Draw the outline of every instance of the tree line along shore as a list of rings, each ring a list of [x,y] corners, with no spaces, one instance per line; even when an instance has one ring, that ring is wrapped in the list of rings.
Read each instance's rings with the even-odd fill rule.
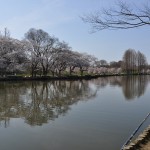
[[[123,56],[120,61],[116,61],[108,62],[103,59],[100,60],[93,55],[90,55],[86,53],[82,53],[75,51],[65,42],[60,40],[54,36],[49,35],[49,34],[41,29],[37,29],[31,28],[24,36],[24,40],[13,39],[15,38],[10,37],[9,31],[6,28],[3,33],[1,31],[0,40],[0,80],[6,79],[4,80],[22,79],[29,80],[34,79],[38,80],[39,79],[75,79],[90,78],[102,76],[119,75],[142,74],[150,74],[150,66],[147,62],[147,59],[143,53],[139,51],[135,51],[134,49],[129,49],[125,51]]]

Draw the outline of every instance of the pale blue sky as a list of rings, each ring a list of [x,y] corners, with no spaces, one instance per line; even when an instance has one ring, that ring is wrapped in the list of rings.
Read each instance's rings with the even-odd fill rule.
[[[150,64],[150,43],[149,39],[150,31],[150,26],[127,30],[114,30],[116,31],[109,30],[105,30],[90,34],[90,25],[83,23],[79,16],[83,14],[89,13],[97,10],[102,7],[113,6],[116,0],[0,0],[0,30],[6,27],[10,30],[11,36],[15,38],[22,39],[27,31],[31,28],[43,29],[51,35],[54,35],[60,39],[65,41],[76,51],[82,52],[86,52],[94,55],[100,59],[104,59],[108,61],[117,61],[121,59],[125,50],[129,48],[139,50],[145,54]],[[133,2],[138,5],[136,0],[124,0],[128,2]],[[150,0],[139,0],[138,3],[145,2]]]

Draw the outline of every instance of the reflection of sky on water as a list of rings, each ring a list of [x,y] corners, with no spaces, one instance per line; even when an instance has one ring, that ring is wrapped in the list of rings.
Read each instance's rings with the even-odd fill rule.
[[[50,146],[53,150],[67,149],[76,150],[76,149],[81,150],[85,149],[88,150],[95,150],[99,149],[108,150],[108,149],[115,150],[120,148],[125,141],[147,114],[149,112],[150,100],[149,102],[150,76],[132,76],[128,77],[122,76],[124,77],[109,77],[90,80],[74,81],[63,81],[41,82],[0,82],[0,133],[1,131],[0,142],[0,149],[26,149],[39,150],[43,149],[48,150]],[[148,120],[141,129],[149,124]]]
[[[48,120],[53,120],[60,115],[64,115],[70,110],[70,106],[77,103],[78,101],[89,100],[95,97],[99,97],[101,100],[101,96],[97,92],[104,88],[108,90],[106,91],[110,96],[112,92],[114,92],[113,99],[115,98],[115,94],[117,90],[117,88],[122,90],[125,100],[133,100],[139,98],[143,95],[147,87],[149,80],[149,76],[132,76],[128,77],[124,76],[122,77],[108,77],[95,79],[87,81],[84,80],[80,81],[63,81],[41,82],[0,82],[0,104],[1,102],[0,111],[0,116],[1,120],[7,120],[7,121],[11,118],[24,118],[25,122],[31,125],[41,125],[48,122]],[[112,87],[112,90],[107,89],[108,86]]]

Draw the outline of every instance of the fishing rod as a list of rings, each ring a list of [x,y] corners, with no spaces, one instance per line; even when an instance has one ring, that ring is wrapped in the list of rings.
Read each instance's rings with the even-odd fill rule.
[[[144,119],[140,124],[130,136],[127,140],[123,145],[121,149],[119,150],[123,150],[125,146],[126,146],[130,143],[132,139],[139,129],[147,119],[150,115],[150,113],[148,113],[146,117]]]

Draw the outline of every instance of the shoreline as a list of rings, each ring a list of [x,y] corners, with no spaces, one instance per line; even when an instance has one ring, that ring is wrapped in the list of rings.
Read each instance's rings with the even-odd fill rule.
[[[105,77],[120,76],[136,76],[134,75],[138,76],[145,75],[150,75],[150,74],[113,74],[109,75],[105,74],[106,75],[85,75],[81,76],[77,75],[67,76],[54,77],[50,76],[46,76],[32,77],[15,76],[1,77],[0,78],[0,82],[3,81],[46,81],[61,80],[86,80],[95,79],[101,77]]]
[[[144,130],[140,135],[139,133],[139,135],[135,140],[131,142],[126,146],[122,149],[125,150],[142,150],[146,148],[148,150],[147,148],[150,148],[150,147],[147,147],[147,143],[149,143],[150,141],[150,125],[145,129]]]

